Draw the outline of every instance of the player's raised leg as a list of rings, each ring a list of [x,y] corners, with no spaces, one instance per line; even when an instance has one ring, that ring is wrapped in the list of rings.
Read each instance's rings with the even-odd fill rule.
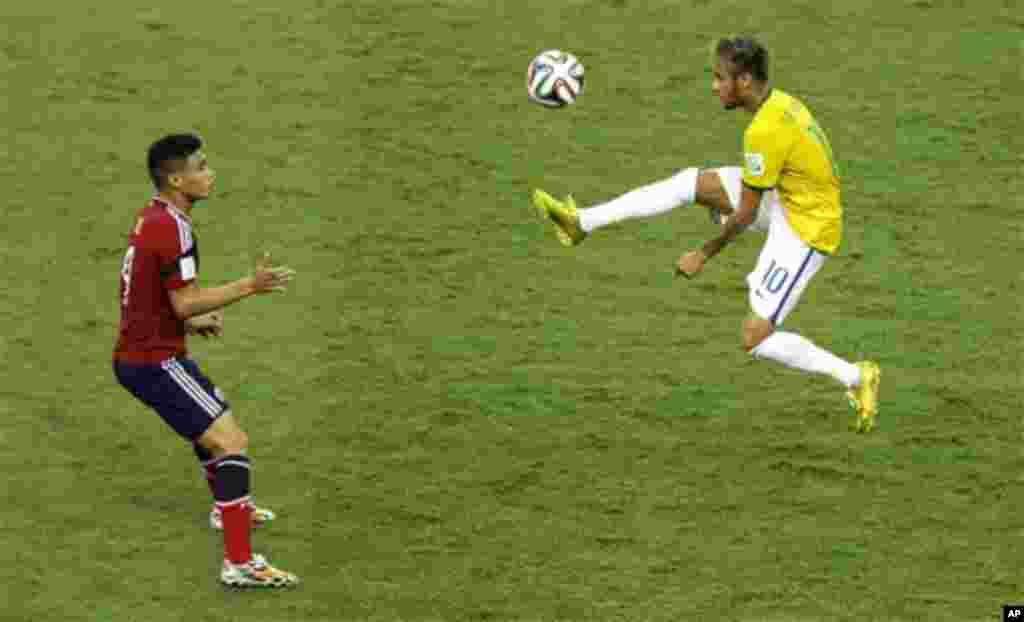
[[[682,205],[691,204],[696,201],[698,169],[688,168],[670,178],[635,189],[611,201],[585,209],[577,209],[571,197],[561,202],[540,190],[533,191],[533,205],[554,223],[560,241],[566,246],[579,244],[591,232],[601,227],[629,219],[651,217],[671,210]]]
[[[248,437],[241,429],[232,415],[228,413],[217,418],[197,440],[198,444],[210,452],[216,460],[215,499],[222,516],[224,535],[225,556],[220,577],[221,582],[232,587],[260,587],[273,588],[290,587],[298,584],[298,578],[292,574],[273,567],[261,556],[253,555],[251,545],[252,507],[250,501],[251,462],[246,453],[248,446]]]
[[[700,171],[697,178],[695,202],[707,208],[712,222],[719,225],[734,212],[738,202],[738,188],[730,190],[727,186],[727,182],[736,180],[727,175],[732,169],[709,169]],[[741,169],[733,167],[737,171],[741,173]]]
[[[699,172],[698,168],[688,168],[671,177],[633,190],[608,202],[580,210],[580,227],[584,232],[589,233],[599,228],[629,219],[653,217],[681,206],[696,203]]]
[[[696,203],[707,208],[712,222],[719,225],[738,208],[742,191],[742,168],[737,166],[727,166],[713,169],[702,170],[698,178]],[[773,190],[764,193],[753,222],[746,229],[765,233],[769,231],[770,221],[771,205],[778,200],[777,192]]]
[[[587,208],[577,208],[571,196],[561,201],[540,190],[535,190],[532,198],[535,208],[555,225],[556,235],[565,246],[579,245],[593,230],[630,219],[653,217],[680,207],[697,204],[707,207],[712,222],[719,224],[735,210],[739,197],[742,172],[739,167],[723,167],[715,169],[688,168],[669,178],[633,190],[608,202]],[[767,230],[767,222],[760,219],[751,228]]]

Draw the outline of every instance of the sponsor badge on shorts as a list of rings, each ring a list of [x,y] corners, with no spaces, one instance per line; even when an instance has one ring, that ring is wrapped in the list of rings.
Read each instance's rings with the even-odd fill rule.
[[[763,175],[765,171],[765,160],[763,154],[759,153],[744,153],[747,171],[751,177],[759,177]]]

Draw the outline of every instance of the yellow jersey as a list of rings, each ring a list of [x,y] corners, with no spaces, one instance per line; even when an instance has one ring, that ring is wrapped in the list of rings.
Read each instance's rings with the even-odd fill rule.
[[[842,234],[842,216],[839,175],[827,137],[804,104],[797,99],[777,89],[773,89],[756,114],[744,134],[744,164],[743,181],[746,185],[763,190],[776,188],[789,224],[801,239],[816,250],[831,254],[839,248]]]

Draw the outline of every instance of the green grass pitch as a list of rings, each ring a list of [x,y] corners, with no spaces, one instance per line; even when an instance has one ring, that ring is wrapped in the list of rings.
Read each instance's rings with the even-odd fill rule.
[[[1022,603],[1021,445],[1024,195],[1024,19],[1015,0],[682,1],[256,0],[151,2],[34,0],[0,6],[3,226],[0,242],[0,345],[6,368],[1,388],[0,619],[14,622],[629,620],[745,622],[995,620],[1003,604]],[[711,92],[707,47],[715,37],[736,32],[758,34],[771,50],[774,84],[804,99],[829,134],[843,173],[846,234],[842,249],[817,277],[786,326],[843,355],[875,357],[883,367],[882,419],[876,434],[856,436],[841,392],[832,382],[749,360],[739,345],[747,274],[760,246],[754,235],[738,241],[691,283],[672,279],[674,260],[713,232],[703,212],[686,210],[601,231],[576,250],[564,250],[527,207],[533,186],[593,204],[691,165],[736,163],[746,114],[722,112]],[[264,248],[299,273],[291,291],[230,307],[222,341],[192,343],[192,354],[227,394],[251,437],[256,498],[281,514],[278,523],[255,534],[256,548],[304,579],[302,588],[285,594],[233,594],[215,582],[221,539],[206,527],[207,493],[189,448],[115,384],[108,362],[117,319],[117,276],[132,215],[150,195],[143,154],[152,139],[180,129],[201,132],[219,177],[216,197],[196,210],[205,285],[239,277]],[[576,106],[555,112],[526,101],[525,66],[538,51],[555,47],[573,51],[587,66],[586,90]]]

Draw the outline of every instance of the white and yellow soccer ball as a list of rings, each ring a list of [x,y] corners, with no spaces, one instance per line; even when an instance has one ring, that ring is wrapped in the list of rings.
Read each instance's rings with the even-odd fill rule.
[[[547,50],[536,56],[529,65],[527,73],[527,90],[529,98],[535,102],[548,107],[562,107],[574,103],[583,92],[584,78],[584,67],[574,55],[558,50]]]

